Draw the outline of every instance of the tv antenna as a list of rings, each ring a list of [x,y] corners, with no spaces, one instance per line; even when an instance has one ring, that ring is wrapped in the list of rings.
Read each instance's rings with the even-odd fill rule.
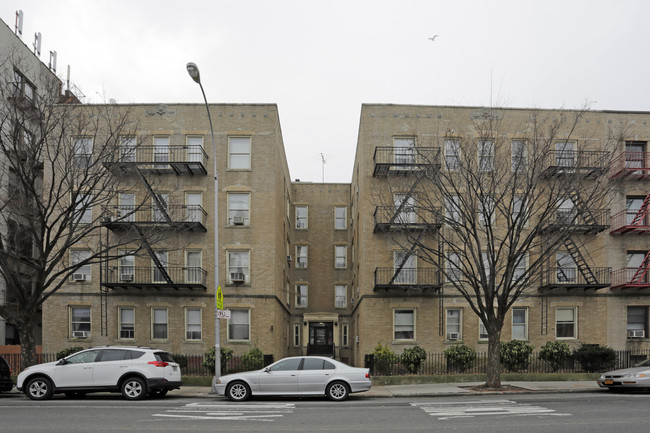
[[[320,154],[316,156],[311,159],[320,159],[321,163],[322,182],[324,183],[324,170],[326,162],[330,159],[334,157],[334,155],[327,154],[323,153],[318,153]]]

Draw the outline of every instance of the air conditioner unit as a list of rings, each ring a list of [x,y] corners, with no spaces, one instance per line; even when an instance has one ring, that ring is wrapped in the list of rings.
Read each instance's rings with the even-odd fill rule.
[[[120,281],[123,282],[132,282],[134,279],[134,275],[130,273],[122,273],[120,276]]]
[[[290,262],[292,261],[292,257],[291,255],[287,255],[287,262],[291,263]]]
[[[359,343],[359,336],[355,336],[355,343]]]
[[[88,338],[90,334],[90,332],[88,331],[74,331],[73,330],[72,335],[74,338]]]
[[[74,273],[72,276],[72,280],[75,281],[86,281],[86,274],[82,273]]]
[[[230,276],[231,281],[237,283],[241,283],[245,281],[245,277],[244,273],[240,272],[234,272],[236,273],[231,273]]]
[[[244,225],[244,217],[240,216],[236,216],[232,218],[232,221],[234,225]]]
[[[300,268],[306,268],[307,266],[307,262],[305,261],[298,261],[297,263],[297,267]]]
[[[644,338],[645,336],[645,330],[628,330],[628,338]]]
[[[447,340],[454,341],[454,340],[458,340],[460,336],[458,332],[451,332],[447,333]]]

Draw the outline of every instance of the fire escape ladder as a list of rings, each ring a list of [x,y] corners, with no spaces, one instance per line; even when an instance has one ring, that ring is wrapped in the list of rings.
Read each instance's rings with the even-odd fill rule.
[[[548,332],[548,296],[543,296],[541,299],[541,304],[540,315],[541,313],[540,322],[541,327],[540,331],[541,335],[546,335]]]
[[[588,226],[597,226],[597,221],[593,213],[585,203],[582,199],[576,186],[573,183],[569,185],[566,185],[566,189],[569,196],[577,210],[577,216],[583,219]]]
[[[644,282],[650,266],[650,251],[648,251],[645,256],[642,263],[636,271],[630,282],[632,284],[640,284]]]
[[[568,237],[564,240],[564,244],[567,250],[573,259],[579,271],[585,279],[586,283],[590,285],[597,285],[598,281],[590,268],[586,262],[578,247],[575,243],[572,238]]]
[[[642,223],[645,219],[648,212],[648,208],[650,207],[650,192],[645,198],[640,208],[636,214],[631,224],[633,226],[639,225],[643,225]]]
[[[391,226],[395,223],[395,221],[402,212],[405,206],[407,205],[408,199],[412,197],[415,190],[422,178],[420,175],[413,183],[408,192],[404,196],[402,200],[399,205],[395,211],[388,224]],[[408,221],[405,222],[408,223]]]
[[[142,242],[160,273],[168,284],[172,285],[174,284],[172,280],[167,271],[161,262],[148,241],[145,236],[140,226],[136,225],[133,227],[135,227],[140,237],[141,242]]]
[[[140,177],[148,191],[151,195],[155,203],[156,208],[164,218],[167,223],[171,223],[172,221],[167,211],[166,205],[159,196],[159,195],[154,192],[150,184],[142,172],[139,167],[136,166],[136,169]]]

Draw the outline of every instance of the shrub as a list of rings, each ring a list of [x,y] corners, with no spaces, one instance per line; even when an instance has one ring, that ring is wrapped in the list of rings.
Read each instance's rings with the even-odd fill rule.
[[[252,370],[261,369],[264,365],[263,352],[257,346],[253,346],[249,351],[242,355],[242,364],[246,370]]]
[[[518,340],[512,340],[509,342],[503,342],[499,343],[499,349],[502,366],[512,372],[517,372],[528,369],[529,364],[529,358],[534,348],[532,345],[524,341]]]
[[[597,344],[582,344],[579,348],[574,349],[573,356],[580,364],[585,372],[601,372],[613,368],[616,362],[616,354],[613,349],[605,346],[600,346]]]
[[[410,374],[414,374],[418,373],[422,363],[426,360],[427,356],[426,351],[417,345],[413,347],[405,349],[400,358],[400,362],[405,366],[407,370]]]
[[[56,357],[57,360],[68,356],[79,351],[84,350],[84,348],[82,347],[69,347],[67,348],[60,350],[62,351],[57,352]]]
[[[473,366],[477,356],[476,352],[471,348],[463,344],[452,346],[445,350],[448,371],[464,372],[468,370]]]
[[[220,348],[220,359],[221,371],[223,375],[227,368],[228,362],[232,359],[233,355],[233,350],[222,346]],[[215,349],[213,345],[204,355],[203,358],[203,366],[210,371],[214,373],[215,367]]]
[[[180,354],[172,354],[173,359],[179,366],[182,369],[186,368],[188,364],[188,360],[186,355]]]
[[[571,352],[567,343],[562,341],[548,341],[540,350],[539,359],[546,362],[550,365],[553,372],[557,372],[564,363],[571,359]]]
[[[398,359],[396,355],[387,345],[385,346],[380,343],[374,349],[373,355],[374,367],[374,374],[379,375],[386,375],[390,374],[392,370],[392,366],[396,363]]]

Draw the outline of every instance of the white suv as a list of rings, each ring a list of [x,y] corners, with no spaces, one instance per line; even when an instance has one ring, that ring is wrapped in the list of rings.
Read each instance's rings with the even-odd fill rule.
[[[64,393],[67,397],[80,396],[92,392],[120,392],[126,400],[140,400],[147,396],[164,397],[170,389],[179,389],[182,384],[180,367],[167,352],[150,348],[107,346],[93,348],[81,351],[55,362],[46,363],[28,367],[17,376],[17,389],[24,392],[31,400],[45,400],[51,398],[54,393]]]

